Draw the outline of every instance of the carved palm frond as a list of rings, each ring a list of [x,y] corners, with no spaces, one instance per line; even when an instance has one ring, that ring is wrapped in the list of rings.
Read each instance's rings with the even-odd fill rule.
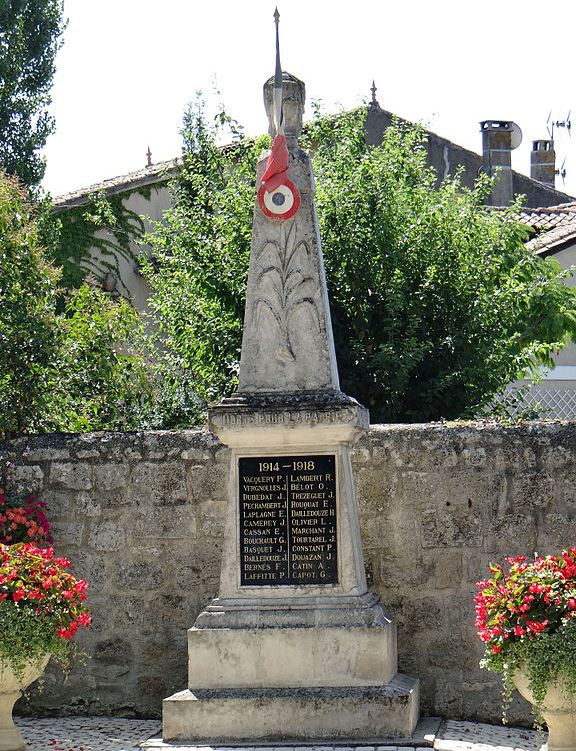
[[[288,321],[300,306],[308,306],[307,308],[313,321],[316,325],[317,331],[321,333],[322,326],[316,302],[312,297],[303,297],[294,301],[287,309],[287,316]]]
[[[295,359],[290,339],[289,325],[294,313],[304,305],[307,309],[314,324],[320,333],[322,326],[321,316],[314,295],[313,281],[315,277],[310,268],[312,259],[311,252],[306,240],[298,240],[296,221],[284,222],[280,227],[280,241],[268,239],[262,245],[256,255],[259,268],[257,274],[257,282],[261,284],[267,279],[271,286],[274,300],[267,296],[261,285],[260,294],[254,304],[254,316],[258,320],[263,307],[269,311],[278,327],[281,340],[276,353],[282,361],[290,361]],[[310,284],[308,294],[306,288]]]

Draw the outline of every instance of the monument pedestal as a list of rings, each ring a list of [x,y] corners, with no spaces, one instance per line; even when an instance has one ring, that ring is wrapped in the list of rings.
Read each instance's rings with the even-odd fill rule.
[[[219,596],[200,615],[188,633],[189,673],[187,689],[163,701],[163,740],[202,742],[298,742],[334,739],[364,741],[387,737],[410,737],[418,719],[419,681],[397,674],[396,628],[392,618],[366,587],[350,458],[350,444],[366,427],[367,413],[356,401],[339,393],[302,394],[289,400],[263,396],[231,399],[210,411],[211,427],[231,448],[230,489]]]

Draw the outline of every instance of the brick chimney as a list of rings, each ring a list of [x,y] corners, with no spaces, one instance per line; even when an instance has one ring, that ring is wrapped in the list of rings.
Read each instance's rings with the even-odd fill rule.
[[[513,198],[513,184],[511,162],[511,151],[520,144],[522,136],[519,126],[510,121],[496,120],[481,121],[483,168],[486,174],[493,176],[500,170],[493,189],[491,204],[495,206],[504,206],[509,205]]]
[[[531,153],[530,172],[530,177],[534,180],[538,181],[553,188],[555,187],[556,166],[555,161],[556,156],[554,148],[554,141],[550,139],[542,139],[540,140],[534,140]]]

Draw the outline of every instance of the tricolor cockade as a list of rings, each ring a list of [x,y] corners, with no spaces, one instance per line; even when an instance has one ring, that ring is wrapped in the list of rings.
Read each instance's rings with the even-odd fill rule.
[[[258,203],[264,215],[271,219],[278,220],[283,220],[293,217],[300,205],[300,195],[296,187],[288,178],[289,155],[284,132],[282,77],[279,48],[279,14],[276,8],[274,15],[276,30],[276,60],[273,104],[275,133],[270,156],[267,162],[266,169],[261,179],[258,191]]]

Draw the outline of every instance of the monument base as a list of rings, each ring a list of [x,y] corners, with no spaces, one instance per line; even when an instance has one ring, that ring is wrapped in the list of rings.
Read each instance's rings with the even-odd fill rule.
[[[397,672],[396,628],[391,624],[389,628],[318,628],[204,629],[190,629],[188,633],[189,653],[189,687],[193,692],[197,689],[246,688],[277,688],[370,686],[387,684]]]
[[[174,694],[163,701],[163,742],[226,743],[247,743],[298,742],[310,744],[315,741],[344,740],[368,742],[390,737],[405,738],[412,735],[418,720],[419,694],[419,680],[398,673],[389,684],[382,686],[330,688],[240,689],[198,690],[193,693],[187,690]]]

